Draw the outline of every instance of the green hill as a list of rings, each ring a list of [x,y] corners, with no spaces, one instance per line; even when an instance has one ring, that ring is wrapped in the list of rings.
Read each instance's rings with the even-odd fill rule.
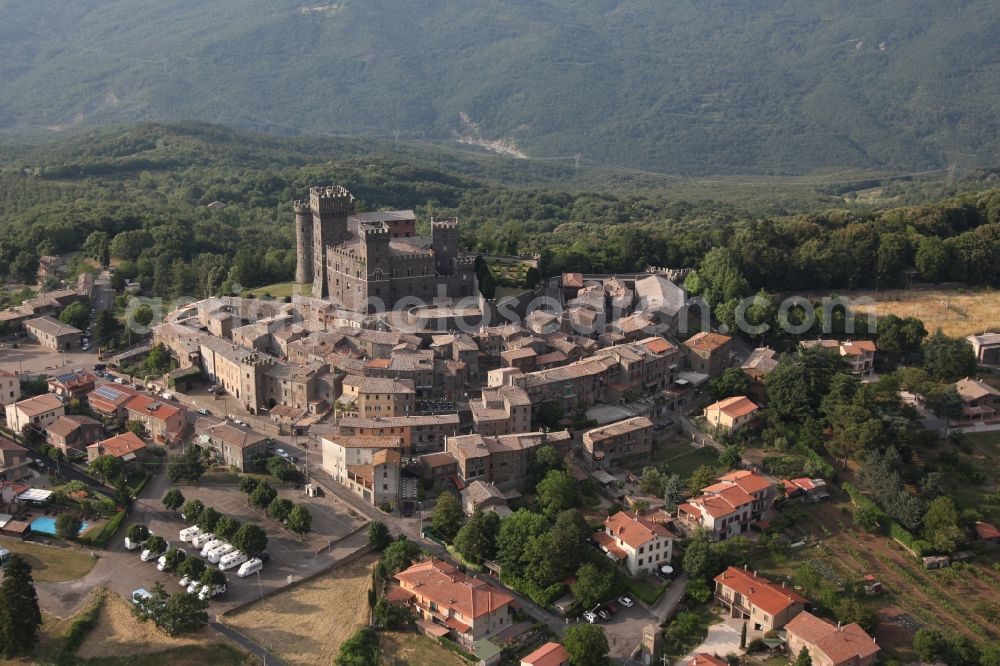
[[[436,141],[496,142],[534,157],[569,157],[579,152],[586,160],[688,174],[723,173],[793,174],[837,168],[908,172],[957,164],[966,168],[1000,163],[1000,110],[995,97],[1000,79],[1000,4],[986,0],[711,0],[481,0],[474,3],[455,0],[204,0],[56,0],[40,3],[0,0],[0,129],[39,132],[137,120],[197,119],[275,133],[377,135]]]

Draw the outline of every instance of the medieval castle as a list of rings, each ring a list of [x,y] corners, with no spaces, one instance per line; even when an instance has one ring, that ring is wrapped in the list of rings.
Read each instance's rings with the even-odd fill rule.
[[[401,300],[410,296],[414,304],[429,303],[442,296],[453,299],[477,295],[473,258],[460,255],[458,244],[458,220],[431,220],[431,238],[415,236],[416,219],[412,210],[357,213],[355,197],[342,186],[311,187],[309,200],[294,201],[297,248],[296,283],[312,282],[312,296],[334,302],[351,311],[371,312],[380,300],[387,311]]]

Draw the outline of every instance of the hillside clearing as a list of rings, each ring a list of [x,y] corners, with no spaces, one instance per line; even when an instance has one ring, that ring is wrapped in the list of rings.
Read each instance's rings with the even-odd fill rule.
[[[929,334],[939,328],[947,335],[961,337],[998,328],[997,312],[1000,307],[1000,291],[986,290],[951,291],[947,290],[909,291],[879,291],[877,302],[853,307],[855,315],[874,312],[880,318],[892,313],[900,317],[914,316],[922,320]],[[874,292],[854,292],[849,298],[874,297]]]
[[[223,621],[246,635],[289,664],[332,663],[341,645],[367,618],[367,592],[371,585],[371,573],[375,560],[373,556],[360,559],[328,574],[267,598],[225,617]]]

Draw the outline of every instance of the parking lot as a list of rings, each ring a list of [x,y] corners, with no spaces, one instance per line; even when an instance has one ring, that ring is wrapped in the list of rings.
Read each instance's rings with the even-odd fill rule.
[[[301,538],[284,529],[247,504],[245,495],[235,487],[204,487],[182,486],[181,490],[187,500],[197,499],[223,513],[243,522],[255,523],[265,529],[269,538],[266,550],[270,558],[260,573],[243,580],[236,577],[236,569],[226,572],[230,583],[227,592],[214,600],[210,609],[218,612],[282,587],[311,574],[366,543],[368,535],[363,531],[330,553],[329,545],[340,540],[362,524],[328,498],[307,498],[301,490],[280,489],[278,495],[307,507],[312,516],[313,533]],[[118,538],[95,569],[107,573],[107,586],[127,599],[134,589],[151,586],[156,580],[163,583],[168,592],[179,591],[178,577],[169,572],[157,572],[155,561],[142,562],[137,551],[125,551],[122,541],[128,528],[123,528]],[[143,522],[156,534],[164,537],[170,545],[184,548],[190,556],[196,554],[194,546],[180,541],[179,531],[187,526],[176,513],[164,510],[159,501],[168,486],[163,477],[157,477],[147,490],[132,515],[130,523]]]

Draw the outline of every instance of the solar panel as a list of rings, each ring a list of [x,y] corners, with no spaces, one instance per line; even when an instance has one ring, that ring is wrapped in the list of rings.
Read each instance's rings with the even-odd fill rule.
[[[117,400],[123,395],[120,391],[108,386],[100,386],[95,390],[95,394],[102,398],[109,400]]]
[[[75,381],[77,377],[75,373],[65,373],[67,374],[58,375],[55,379],[61,383],[69,383]]]

